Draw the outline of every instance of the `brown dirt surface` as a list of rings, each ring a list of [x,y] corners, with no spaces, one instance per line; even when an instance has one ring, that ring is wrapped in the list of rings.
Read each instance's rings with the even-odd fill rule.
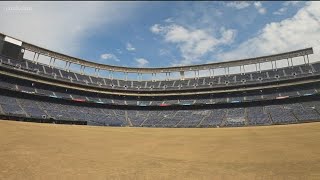
[[[98,180],[103,179],[151,179],[201,179],[291,179],[320,179],[320,123],[314,123],[257,127],[227,128],[180,128],[176,129],[160,128],[117,128],[46,124],[6,121],[0,121],[0,178],[5,180],[14,179],[30,180],[55,179],[77,180],[82,179]]]

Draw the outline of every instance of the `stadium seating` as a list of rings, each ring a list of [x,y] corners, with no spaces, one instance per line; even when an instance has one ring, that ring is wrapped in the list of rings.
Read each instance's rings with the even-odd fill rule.
[[[317,101],[319,88],[320,62],[316,62],[291,66],[251,72],[243,72],[240,67],[240,73],[230,74],[208,75],[204,77],[189,77],[179,79],[175,76],[163,78],[162,80],[128,80],[113,78],[112,72],[122,72],[121,68],[115,69],[108,69],[112,75],[105,77],[100,77],[96,74],[89,74],[85,71],[77,72],[68,69],[68,61],[72,59],[66,59],[65,67],[53,67],[50,59],[50,66],[39,62],[26,59],[12,59],[0,55],[0,91],[4,93],[0,95],[0,113],[1,117],[33,119],[48,119],[78,122],[87,122],[88,125],[105,126],[163,127],[187,128],[192,127],[232,127],[285,124],[320,121],[320,102]],[[181,74],[202,69],[192,65],[189,69],[180,69],[168,70],[169,74],[173,72]],[[251,65],[269,60],[263,58],[241,64],[245,61],[238,61],[232,65],[240,66]],[[215,65],[205,65],[203,70],[210,70],[207,68],[224,68],[227,73],[227,69],[221,64]],[[87,66],[91,62],[78,61],[69,61],[74,63]],[[97,64],[91,63],[91,68],[102,68]],[[157,69],[157,72],[166,73],[168,69],[164,68],[166,70]],[[144,73],[154,72],[150,70]],[[294,84],[297,82],[305,84]]]
[[[281,105],[276,105],[260,106],[241,108],[229,108],[197,110],[128,110],[110,109],[85,106],[80,106],[68,104],[60,104],[51,102],[12,97],[10,96],[0,95],[0,112],[4,115],[11,115],[31,117],[42,118],[50,118],[66,120],[81,121],[86,121],[93,125],[116,126],[128,126],[167,127],[228,127],[252,125],[286,124],[291,123],[317,121],[320,119],[320,103],[316,102],[304,103],[297,103]]]
[[[61,69],[53,68],[47,65],[34,62],[26,59],[22,60],[11,60],[8,62],[7,58],[1,57],[3,64],[12,66],[17,64],[21,65],[22,69],[48,76],[52,78],[67,81],[69,81],[90,86],[97,86],[107,88],[121,89],[146,91],[161,90],[168,90],[191,89],[198,88],[223,87],[233,85],[252,84],[254,83],[269,82],[290,79],[303,76],[309,76],[320,73],[320,62],[313,63],[312,65],[300,65],[284,68],[280,68],[276,70],[265,70],[261,72],[255,72],[243,74],[237,74],[228,76],[220,75],[213,78],[209,77],[201,77],[197,79],[192,78],[184,80],[173,80],[153,82],[154,81],[139,81],[127,80],[129,81],[121,80],[112,80],[107,78],[95,77]]]

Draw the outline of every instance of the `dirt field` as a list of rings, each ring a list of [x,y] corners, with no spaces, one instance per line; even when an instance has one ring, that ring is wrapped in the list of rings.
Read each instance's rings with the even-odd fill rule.
[[[206,129],[116,128],[45,124],[18,122],[0,121],[0,178],[5,180],[12,179],[88,179],[92,180],[103,179],[207,179],[320,179],[320,123],[315,123],[281,126],[234,128]]]

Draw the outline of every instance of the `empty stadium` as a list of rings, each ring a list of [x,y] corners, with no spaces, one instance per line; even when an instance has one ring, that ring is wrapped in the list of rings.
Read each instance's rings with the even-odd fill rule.
[[[65,147],[82,140],[76,138],[67,139],[70,135],[80,137],[82,131],[83,139],[90,138],[95,132],[102,137],[104,132],[120,141],[89,142],[93,147],[114,148],[122,152],[125,147],[123,139],[129,139],[128,146],[137,151],[147,149],[148,153],[159,150],[158,160],[145,159],[152,165],[131,164],[132,166],[151,167],[152,173],[132,169],[126,165],[122,156],[121,165],[112,160],[113,150],[103,162],[113,161],[120,170],[128,169],[127,174],[109,172],[112,179],[154,179],[160,171],[159,179],[171,179],[175,178],[188,179],[210,179],[214,177],[232,179],[233,175],[238,175],[241,179],[262,177],[266,179],[277,177],[276,173],[280,173],[282,178],[315,179],[320,176],[316,170],[319,166],[319,161],[316,157],[316,152],[306,156],[296,153],[285,153],[286,143],[290,148],[300,148],[301,152],[307,152],[312,148],[317,148],[313,142],[319,137],[320,106],[319,97],[320,62],[310,62],[309,58],[313,53],[313,49],[309,48],[252,58],[198,65],[155,68],[138,68],[114,66],[96,63],[73,57],[46,49],[0,33],[0,119],[7,120],[61,124],[76,124],[81,126],[6,122],[1,122],[1,127],[5,129],[1,135],[3,139],[7,134],[23,132],[20,136],[26,141],[35,137],[45,139],[36,143],[54,142],[46,132],[66,133],[66,137],[58,136],[62,152],[66,153]],[[245,156],[221,159],[209,152],[211,161],[205,162],[206,148],[194,150],[187,138],[194,139],[212,137],[205,142],[195,145],[208,146],[214,143],[223,148],[215,151],[222,154],[225,149],[226,156],[232,156],[233,152],[229,152],[224,148],[232,148],[232,143],[236,149],[244,144],[251,146],[258,144],[267,151],[264,158],[271,158],[270,163],[265,159],[245,162]],[[104,179],[109,177],[101,171],[96,171],[88,167],[92,172],[84,173],[87,166],[83,164],[78,167],[78,175],[74,169],[69,172],[59,169],[51,172],[51,179],[57,177],[66,179],[76,177],[86,179],[90,177]],[[274,139],[275,146],[281,146],[281,152],[277,155],[277,149],[273,149],[264,135],[273,137],[278,133],[280,139]],[[198,158],[202,159],[197,166],[204,167],[208,172],[217,171],[216,176],[207,174],[199,168],[196,173],[191,167]],[[178,142],[180,136],[182,143],[173,151],[182,152],[176,160],[168,151]],[[288,161],[289,165],[281,170],[274,170],[282,167],[283,163],[276,161],[279,154],[286,156],[281,162]],[[30,179],[50,178],[50,174],[46,174],[42,177],[32,169],[27,171],[35,173]],[[171,169],[182,165],[190,162],[190,167],[180,167],[191,175]],[[269,165],[276,169],[260,170],[262,176],[254,173],[259,165],[263,168]],[[133,152],[129,152],[131,161],[139,162],[136,158],[143,158],[146,154],[138,156]],[[11,151],[1,150],[0,157],[12,157]],[[0,173],[0,178],[13,177],[8,170]],[[78,158],[84,157],[89,165],[90,158],[84,150]],[[48,149],[35,151],[53,156],[48,150],[55,147],[45,147]],[[42,165],[38,171],[49,168],[48,164],[43,164],[44,160],[40,160]],[[162,146],[157,145],[157,138],[152,135],[170,139],[161,139]],[[254,138],[254,133],[259,140],[245,142],[246,137]],[[168,157],[169,169],[163,168],[167,162],[163,157]],[[191,156],[183,162],[180,155]],[[245,170],[227,170],[232,166]],[[245,154],[247,148],[243,147],[238,151]],[[93,135],[91,141],[102,140]],[[217,140],[215,136],[223,136],[226,142],[221,139]],[[15,178],[20,178],[29,173],[22,173]],[[239,142],[229,139],[233,137],[239,138]],[[292,138],[296,139],[300,144],[296,146]],[[12,168],[22,168],[15,164],[11,164]],[[267,64],[272,68],[267,69],[261,68]],[[302,137],[297,137],[293,132],[299,132]],[[129,136],[125,138],[121,137],[121,132]],[[193,157],[196,152],[200,152],[199,157]],[[248,154],[255,158],[255,151]],[[135,147],[135,141],[143,145]],[[77,162],[76,157],[67,160]],[[30,159],[30,163],[36,166],[36,162]],[[8,140],[2,139],[4,147]],[[149,148],[153,142],[156,149]],[[144,133],[152,139],[142,137]],[[108,168],[118,171],[109,164]],[[115,76],[122,73],[122,79]],[[63,139],[71,142],[64,144]],[[63,172],[63,176],[58,176],[59,172]],[[128,154],[115,153],[119,156]],[[18,131],[11,129],[16,126]],[[298,166],[303,170],[299,173]],[[301,158],[294,159],[297,155]],[[36,145],[30,142],[30,146]],[[95,158],[97,165],[99,160]],[[61,165],[65,168],[69,165]],[[181,148],[186,145],[187,149]],[[207,168],[213,167],[212,171]]]
[[[201,65],[161,68],[140,68],[118,67],[94,63],[54,52],[20,41],[14,43],[8,42],[11,38],[2,34],[1,81],[1,114],[4,118],[37,121],[46,121],[64,123],[110,126],[151,127],[222,127],[268,125],[313,122],[319,120],[319,108],[318,98],[320,66],[319,62],[309,63],[309,57],[314,51],[310,48],[262,57]],[[142,80],[143,74],[151,74],[153,78],[160,74],[166,74],[165,79]],[[49,64],[45,64],[38,61],[40,56],[45,56],[50,59]],[[125,75],[125,79],[114,78],[113,73],[118,71]],[[261,70],[261,64],[269,63],[272,65],[270,70]],[[33,59],[25,59],[23,54],[28,51],[33,54]],[[69,69],[71,64],[77,64],[80,68],[78,72]],[[128,80],[127,73],[135,73],[138,79]],[[85,68],[94,68],[94,73],[89,75],[84,73]],[[231,74],[229,69],[236,68],[241,69],[239,74]],[[198,71],[208,71],[208,76],[200,77]],[[286,66],[278,68],[277,64],[285,59]],[[190,72],[194,72],[194,78],[183,77]],[[215,75],[219,68],[225,71],[222,75]],[[103,71],[107,71],[108,77],[98,75]],[[246,67],[255,67],[254,71],[247,72]],[[178,73],[180,77],[169,77],[173,73]],[[297,66],[292,62],[300,61]],[[55,65],[55,61],[64,62]]]

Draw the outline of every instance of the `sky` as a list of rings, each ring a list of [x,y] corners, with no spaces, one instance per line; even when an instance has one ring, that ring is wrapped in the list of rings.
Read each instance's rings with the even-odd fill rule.
[[[156,2],[132,2],[128,1],[110,2],[27,2],[18,1],[14,2],[0,2],[0,32],[49,49],[91,61],[112,65],[136,67],[161,67],[198,64],[222,61],[226,61],[272,54],[295,50],[310,47],[314,48],[315,55],[312,55],[311,60],[316,60],[320,53],[320,2],[304,1],[249,1],[204,2],[184,1],[172,2],[168,1]]]

